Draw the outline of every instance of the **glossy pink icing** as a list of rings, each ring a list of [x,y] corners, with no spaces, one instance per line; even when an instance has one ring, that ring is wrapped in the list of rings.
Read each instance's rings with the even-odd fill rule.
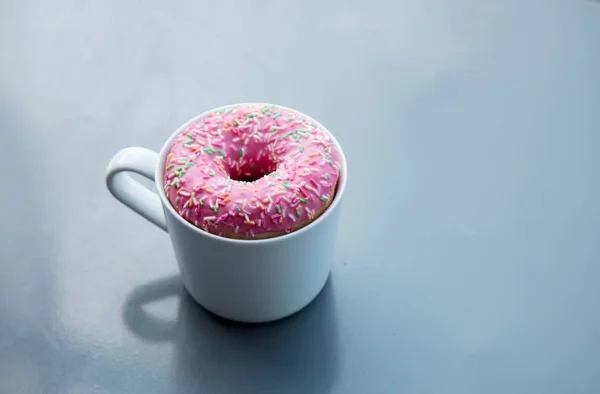
[[[211,113],[188,124],[180,135],[173,142],[166,161],[164,185],[165,192],[172,205],[183,218],[194,225],[214,234],[225,235],[233,233],[251,237],[264,233],[292,231],[292,227],[302,222],[314,219],[334,195],[340,169],[336,150],[328,133],[315,123],[298,112],[272,105],[245,105],[231,107]]]

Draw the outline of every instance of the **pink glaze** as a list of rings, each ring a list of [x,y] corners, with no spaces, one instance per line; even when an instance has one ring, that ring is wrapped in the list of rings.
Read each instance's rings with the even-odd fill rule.
[[[262,233],[289,232],[299,223],[314,219],[334,195],[335,189],[339,176],[339,165],[336,151],[327,132],[300,113],[272,105],[235,106],[209,114],[188,124],[182,134],[175,139],[167,157],[164,184],[165,192],[172,205],[183,218],[194,225],[212,233],[226,236],[231,233],[252,237]]]

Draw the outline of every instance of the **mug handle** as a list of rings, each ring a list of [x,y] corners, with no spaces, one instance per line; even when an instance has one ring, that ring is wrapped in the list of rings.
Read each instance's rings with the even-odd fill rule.
[[[164,214],[159,197],[154,193],[130,177],[126,172],[135,172],[155,182],[154,173],[159,157],[157,153],[148,149],[139,147],[129,147],[120,151],[111,159],[106,172],[106,183],[109,190],[114,197],[134,211],[154,224],[165,231],[168,231]]]

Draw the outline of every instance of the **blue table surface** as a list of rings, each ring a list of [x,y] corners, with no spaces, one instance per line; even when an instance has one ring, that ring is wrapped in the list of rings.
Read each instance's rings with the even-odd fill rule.
[[[0,201],[0,393],[310,393],[598,394],[600,383],[600,2],[584,0],[530,0],[272,1],[7,1],[0,3],[0,162],[3,174]],[[309,113],[333,131],[348,156],[350,176],[331,279],[312,306],[286,320],[266,325],[240,325],[214,318],[197,305],[182,288],[168,236],[111,198],[104,185],[104,172],[111,155],[126,145],[158,149],[174,129],[191,117],[215,106],[246,101],[279,103]]]

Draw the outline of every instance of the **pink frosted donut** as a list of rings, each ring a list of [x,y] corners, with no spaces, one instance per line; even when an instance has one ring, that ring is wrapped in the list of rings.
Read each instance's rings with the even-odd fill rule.
[[[229,107],[206,115],[189,123],[173,142],[165,164],[164,190],[170,202],[180,216],[197,227],[214,234],[236,239],[263,239],[282,235],[302,228],[320,216],[334,199],[340,168],[336,150],[327,131],[301,113],[273,105],[243,105]]]

